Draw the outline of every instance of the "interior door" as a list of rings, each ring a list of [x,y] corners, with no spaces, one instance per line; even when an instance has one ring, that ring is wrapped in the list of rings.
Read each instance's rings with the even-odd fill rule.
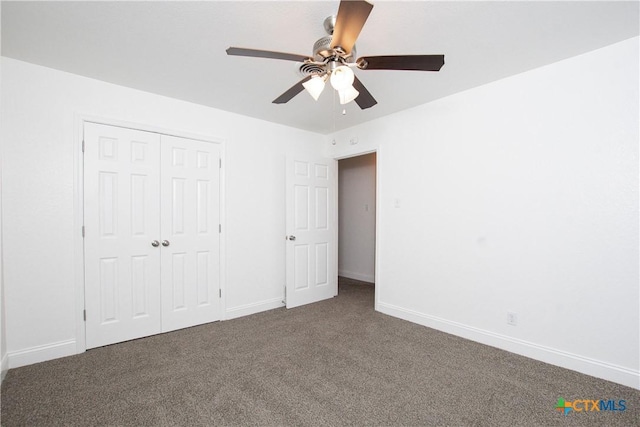
[[[286,264],[286,307],[291,308],[330,298],[337,295],[337,212],[336,191],[337,175],[336,160],[323,158],[307,159],[296,157],[287,159],[286,184],[286,227],[287,231]]]
[[[88,123],[84,126],[84,188],[86,347],[92,348],[159,333],[161,329],[160,302],[160,247],[158,242],[160,231],[160,219],[158,214],[160,206],[160,138],[158,134],[117,127]]]
[[[219,232],[220,216],[220,154],[218,145],[194,140],[163,135],[161,159],[162,166],[161,189],[162,217],[161,221],[162,249],[162,328],[163,332],[213,321],[220,319],[220,236]]]

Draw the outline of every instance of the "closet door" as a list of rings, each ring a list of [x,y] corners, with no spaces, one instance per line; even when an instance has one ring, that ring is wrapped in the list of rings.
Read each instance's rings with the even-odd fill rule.
[[[160,237],[160,136],[153,133],[103,125],[87,123],[84,128],[84,191],[86,348],[92,348],[150,335],[161,332],[160,273],[161,246],[153,246]]]
[[[161,255],[162,321],[162,331],[168,331],[213,321],[220,319],[219,277],[220,241],[219,227],[220,221],[220,186],[219,147],[215,144],[163,135],[161,142],[161,225],[162,247]]]

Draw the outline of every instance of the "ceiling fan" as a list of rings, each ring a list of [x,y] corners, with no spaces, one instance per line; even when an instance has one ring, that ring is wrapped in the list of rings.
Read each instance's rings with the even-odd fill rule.
[[[398,70],[439,71],[444,64],[444,55],[409,55],[367,56],[356,58],[355,43],[374,5],[362,0],[341,0],[337,15],[326,18],[323,25],[329,35],[317,40],[313,47],[313,56],[244,48],[230,47],[225,51],[229,55],[266,58],[301,62],[300,71],[305,77],[273,101],[273,103],[282,104],[289,101],[305,88],[316,101],[324,88],[325,82],[329,80],[334,89],[338,91],[340,103],[345,104],[354,100],[362,110],[377,105],[377,102],[353,72],[352,68],[363,70]]]

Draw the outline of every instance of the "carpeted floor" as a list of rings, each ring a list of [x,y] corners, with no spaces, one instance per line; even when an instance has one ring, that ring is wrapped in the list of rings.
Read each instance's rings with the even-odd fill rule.
[[[640,391],[559,368],[377,313],[373,309],[373,285],[341,278],[339,297],[296,309],[278,309],[225,322],[219,322],[88,351],[84,354],[10,370],[2,386],[2,426],[105,425],[324,425],[412,425],[504,425],[612,425],[627,426],[640,425]],[[626,400],[626,411],[572,412],[565,416],[554,408],[559,397],[569,400],[584,399]]]

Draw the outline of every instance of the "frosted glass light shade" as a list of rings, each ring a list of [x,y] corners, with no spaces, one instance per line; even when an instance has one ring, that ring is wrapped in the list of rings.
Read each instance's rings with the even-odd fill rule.
[[[345,66],[339,66],[332,71],[330,79],[331,84],[333,88],[339,91],[343,89],[346,89],[352,85],[354,80],[354,73],[349,67]]]
[[[303,86],[312,97],[317,101],[325,86],[325,81],[323,77],[318,76],[314,76],[303,84]]]
[[[349,86],[345,89],[338,90],[340,102],[340,104],[346,104],[356,99],[359,95],[359,91],[357,91],[353,86]]]

